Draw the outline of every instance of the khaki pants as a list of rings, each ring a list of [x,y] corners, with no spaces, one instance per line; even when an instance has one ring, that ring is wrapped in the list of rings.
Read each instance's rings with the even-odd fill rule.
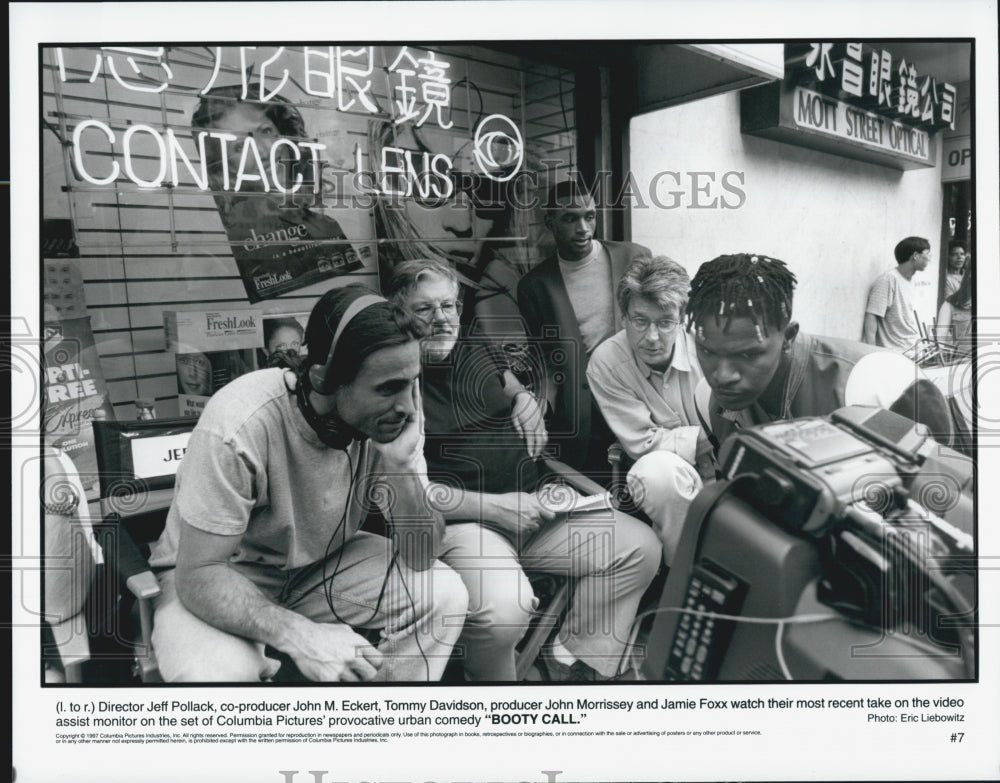
[[[632,496],[652,522],[662,544],[664,561],[668,566],[672,564],[689,507],[693,499],[703,487],[703,482],[695,468],[681,457],[671,452],[663,451],[653,451],[639,458],[628,472],[627,483]]]
[[[318,623],[342,622],[355,628],[385,629],[377,647],[386,657],[377,679],[393,681],[432,681],[439,680],[464,623],[468,598],[464,585],[456,573],[439,562],[425,572],[412,571],[397,558],[393,563],[391,542],[387,538],[359,532],[327,561],[291,571],[240,563],[232,566],[256,585],[269,599]],[[175,570],[171,569],[158,576],[162,592],[155,602],[153,645],[165,682],[254,682],[274,676],[278,663],[264,656],[264,644],[221,631],[196,617],[182,605],[175,590]]]
[[[609,510],[549,523],[519,545],[506,536],[476,523],[449,524],[440,558],[459,573],[469,593],[469,614],[459,643],[468,680],[515,680],[515,647],[525,633],[538,602],[523,569],[564,575],[576,584],[573,598],[558,638],[569,651],[606,677],[614,676],[623,657],[631,625],[643,593],[655,575],[660,561],[660,544],[650,527],[630,516]]]

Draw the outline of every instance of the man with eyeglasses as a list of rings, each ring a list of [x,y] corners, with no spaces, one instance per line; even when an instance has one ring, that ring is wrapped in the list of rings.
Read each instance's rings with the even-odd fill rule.
[[[441,556],[462,578],[470,594],[470,606],[460,641],[466,678],[471,681],[510,681],[516,679],[515,648],[527,630],[538,603],[523,568],[572,576],[577,585],[557,642],[542,654],[549,680],[605,680],[615,675],[641,595],[657,571],[659,545],[647,525],[616,511],[603,512],[614,525],[612,537],[586,536],[583,524],[570,521],[539,489],[541,473],[535,460],[545,443],[541,412],[535,398],[498,365],[488,341],[459,334],[459,283],[452,267],[433,260],[409,260],[396,266],[385,291],[394,304],[412,317],[422,340],[422,396],[425,421],[425,457],[432,486],[428,496],[447,524]],[[569,500],[569,488],[559,488]]]
[[[636,461],[626,476],[631,495],[653,523],[662,543],[665,562],[671,563],[681,526],[675,522],[686,514],[687,500],[701,485],[701,481],[715,477],[711,446],[698,421],[694,392],[703,375],[697,360],[693,338],[680,325],[685,316],[690,279],[681,265],[665,256],[634,260],[617,285],[617,299],[626,327],[600,345],[594,352],[587,369],[591,390],[608,424],[630,458]]]
[[[863,342],[901,352],[913,350],[920,339],[919,325],[913,303],[913,278],[916,272],[925,270],[930,262],[930,244],[926,238],[911,236],[899,241],[894,250],[897,267],[884,273],[877,278],[869,290],[864,319]]]
[[[430,259],[419,259],[398,264],[387,287],[386,295],[398,306],[403,306],[417,321],[416,327],[424,332],[423,348],[424,357],[434,362],[444,361],[451,353],[459,339],[460,322],[463,306],[456,274],[450,266]],[[517,433],[524,439],[529,456],[534,459],[540,455],[547,442],[547,435],[542,411],[537,401],[509,370],[502,374],[502,391],[509,410],[509,419]],[[495,347],[482,343],[476,343],[477,362],[485,363],[490,355],[496,361]]]

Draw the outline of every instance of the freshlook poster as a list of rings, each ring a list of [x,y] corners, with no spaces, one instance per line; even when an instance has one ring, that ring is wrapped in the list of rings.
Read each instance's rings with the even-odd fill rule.
[[[998,257],[996,84],[982,77],[975,85],[976,249],[980,364],[978,673],[973,680],[694,685],[632,682],[590,686],[303,686],[217,687],[44,685],[40,668],[39,608],[38,428],[31,428],[33,358],[40,349],[38,264],[12,263],[11,353],[27,368],[13,378],[13,745],[15,776],[20,781],[76,780],[307,781],[581,781],[707,779],[991,779],[1000,772],[995,739],[1000,733],[995,559],[1000,542],[989,520],[996,503],[989,424],[999,418],[987,386],[998,280],[989,260]],[[58,69],[37,47],[79,44],[140,49],[164,42],[208,52],[199,73],[214,74],[213,46],[261,48],[223,74],[258,69],[282,46],[318,31],[366,30],[394,59],[408,40],[416,63],[441,49],[426,42],[590,38],[633,40],[647,36],[683,41],[833,40],[944,36],[975,40],[973,76],[997,72],[996,10],[974,4],[909,3],[905,15],[860,4],[807,12],[792,4],[615,4],[555,4],[270,4],[227,6],[15,5],[10,11],[14,143],[12,259],[38,259],[38,207],[53,197],[36,186],[63,163],[44,154],[51,132],[38,132],[40,72]],[[171,250],[124,247],[118,253],[181,258],[171,286],[187,292],[211,282],[224,288],[222,302],[255,303],[239,252],[231,250],[236,222],[217,202],[238,196],[255,209],[274,195],[259,186],[295,183],[295,167],[259,144],[231,164],[229,187],[205,187],[193,202],[136,181],[132,207],[154,211],[170,201],[158,230]],[[297,140],[277,147],[292,156],[322,142],[348,170],[353,155],[387,147],[419,154],[412,170],[424,185],[460,182],[464,171],[505,177],[509,156],[465,164],[464,151],[480,123],[467,121],[457,134],[429,100],[409,120],[417,132],[387,145],[378,134],[387,119],[365,105],[363,90],[350,92],[361,129],[342,131],[316,120],[340,112],[318,101]],[[539,260],[541,233],[493,212],[474,214],[480,223],[456,231],[439,224],[436,247],[471,283],[473,309],[501,299],[505,276]],[[302,245],[343,253],[342,271],[375,286],[381,269],[430,233],[411,225],[407,242],[377,205],[339,212],[312,201],[295,204],[317,227],[301,234]],[[767,198],[772,231],[792,236],[810,192],[762,193],[752,177],[722,180],[707,198],[741,205]],[[302,313],[330,275],[318,258],[287,265],[310,270],[292,273],[296,286],[259,298],[280,304],[265,314]],[[159,141],[170,150],[169,120],[157,120],[165,135],[133,130],[130,139],[154,146],[136,152],[131,173],[149,183]],[[690,187],[682,206],[658,219],[706,230],[697,207],[704,176]],[[837,304],[815,295],[815,314],[805,292],[797,308],[818,325],[835,320]],[[93,237],[114,231],[97,208],[72,215]],[[834,221],[851,209],[849,191],[836,201],[817,183],[821,209]],[[191,140],[199,80],[174,116]],[[652,244],[659,235],[643,213],[634,213],[633,239]],[[293,237],[276,229],[252,238],[260,246],[287,247]],[[123,292],[166,282],[153,273],[123,280]],[[76,74],[110,61],[91,52]],[[474,99],[462,107],[482,121],[489,114]],[[409,177],[405,154],[394,164],[391,151],[385,160]],[[187,231],[208,233],[195,253]],[[104,122],[117,143],[127,126]],[[87,114],[77,102],[61,110],[80,119]],[[132,66],[127,55],[115,63],[122,78]],[[929,232],[937,245],[936,222],[905,233]],[[709,157],[712,128],[699,127]],[[360,72],[368,66],[350,55],[343,61]],[[681,180],[714,164],[689,165]],[[181,179],[200,176],[181,161]],[[84,167],[110,156],[80,156]],[[89,174],[98,180],[109,173],[92,165]],[[171,213],[195,222],[171,224]],[[101,282],[87,282],[96,297]]]

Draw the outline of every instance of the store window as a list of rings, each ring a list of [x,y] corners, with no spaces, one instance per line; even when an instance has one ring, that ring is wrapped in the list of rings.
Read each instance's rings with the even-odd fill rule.
[[[516,313],[513,291],[520,276],[547,253],[538,202],[545,188],[577,165],[573,71],[476,46],[312,46],[43,48],[43,295],[53,441],[62,445],[88,418],[115,417],[197,415],[206,398],[233,377],[265,362],[270,338],[282,325],[289,340],[317,297],[331,286],[359,281],[374,288],[398,260],[429,256],[449,260],[467,284],[466,320],[497,318]],[[56,427],[53,402],[72,407],[73,426]]]

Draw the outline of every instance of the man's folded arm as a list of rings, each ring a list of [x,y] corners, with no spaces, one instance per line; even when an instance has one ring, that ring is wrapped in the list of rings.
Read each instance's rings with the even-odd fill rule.
[[[655,423],[646,404],[628,389],[611,378],[600,378],[588,368],[588,376],[592,393],[597,401],[606,421],[629,456],[635,460],[651,451],[662,450],[673,452],[694,466],[696,461],[701,427],[697,425],[683,425],[672,428],[662,427]]]

